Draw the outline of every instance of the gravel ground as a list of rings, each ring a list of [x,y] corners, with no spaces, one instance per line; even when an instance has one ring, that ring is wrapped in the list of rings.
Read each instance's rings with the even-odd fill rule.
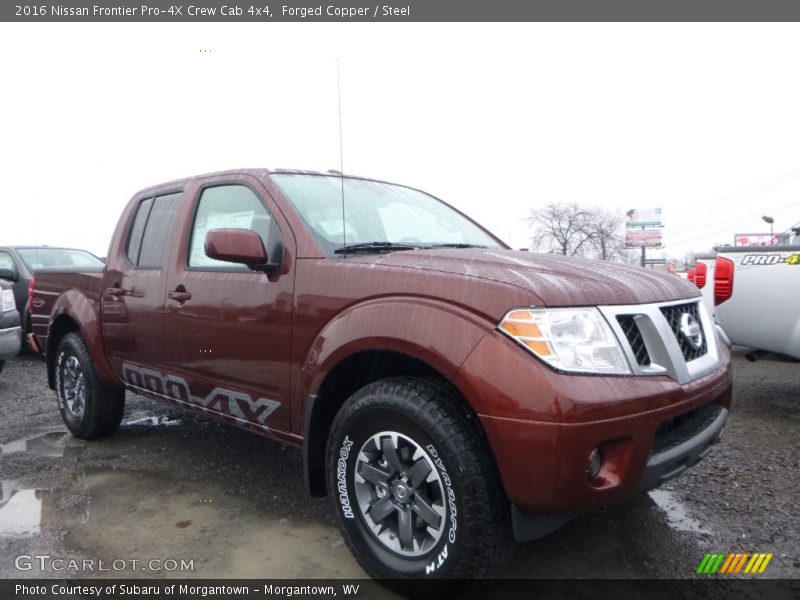
[[[340,539],[328,499],[309,499],[303,490],[301,451],[203,419],[173,406],[129,395],[123,427],[113,436],[87,444],[66,434],[46,379],[44,364],[33,356],[22,356],[10,362],[0,378],[0,483],[0,578],[64,577],[64,572],[15,569],[15,557],[25,553],[89,559],[143,561],[135,566],[101,576],[136,577],[256,578],[261,577],[364,577]],[[775,556],[763,577],[794,580],[800,577],[800,391],[797,362],[771,357],[752,364],[735,351],[735,403],[723,442],[701,463],[657,491],[576,518],[554,534],[521,546],[497,575],[507,578],[691,578],[705,552],[772,552]],[[140,566],[148,560],[168,558],[193,560],[193,571],[167,571]],[[590,582],[572,589],[574,597],[598,597],[597,588]],[[683,586],[677,594],[665,580],[657,597],[688,597]],[[560,593],[542,584],[541,597],[556,597]],[[488,596],[505,597],[508,590],[489,588]]]

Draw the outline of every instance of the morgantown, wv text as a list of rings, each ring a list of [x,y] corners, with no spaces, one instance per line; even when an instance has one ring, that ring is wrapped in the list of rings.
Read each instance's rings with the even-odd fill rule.
[[[51,596],[64,596],[105,597],[156,596],[198,598],[213,596],[270,596],[285,597],[300,596],[333,597],[338,595],[336,587],[332,585],[283,585],[265,584],[261,587],[253,587],[246,585],[204,585],[176,584],[164,582],[143,585],[126,583],[100,585],[94,584],[89,585],[81,584],[60,583],[47,585],[35,585],[15,584],[15,595],[40,597]],[[345,597],[359,596],[360,584],[340,584],[340,589]]]

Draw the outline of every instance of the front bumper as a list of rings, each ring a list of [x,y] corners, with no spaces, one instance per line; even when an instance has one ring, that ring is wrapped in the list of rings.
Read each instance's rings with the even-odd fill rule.
[[[602,505],[622,501],[636,493],[656,486],[699,461],[722,434],[732,398],[732,375],[727,347],[720,349],[720,368],[705,376],[683,386],[667,377],[616,377],[569,375],[554,372],[505,340],[496,340],[490,333],[466,361],[454,381],[473,404],[489,440],[508,497],[520,522],[524,516],[562,518]],[[589,474],[589,457],[598,448],[604,459],[599,475],[593,478]],[[549,524],[542,520],[540,530]]]
[[[0,329],[0,360],[4,361],[12,358],[18,354],[20,350],[22,335],[22,328],[18,326],[6,329]]]

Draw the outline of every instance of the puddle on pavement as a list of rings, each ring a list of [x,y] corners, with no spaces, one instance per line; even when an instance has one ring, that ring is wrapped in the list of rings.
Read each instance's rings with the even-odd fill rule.
[[[703,527],[699,521],[689,515],[687,507],[681,502],[677,498],[674,493],[666,490],[653,490],[649,492],[649,496],[666,516],[669,526],[678,531],[709,535],[713,533],[708,529]]]
[[[0,445],[0,455],[8,455],[20,453],[31,453],[39,456],[56,458],[64,455],[67,440],[71,437],[70,434],[64,431],[56,431],[17,440]]]
[[[358,578],[366,576],[347,550],[336,527],[327,523],[274,517],[245,498],[201,482],[182,481],[166,475],[106,469],[101,469],[70,477],[64,485],[52,490],[19,489],[13,482],[4,482],[0,499],[0,537],[22,537],[48,532],[65,532],[64,545],[86,556],[140,560],[139,566],[153,559],[193,560],[194,571],[189,572],[142,573],[130,570],[101,574],[105,576],[150,576],[223,578]]]
[[[49,490],[21,489],[14,481],[0,481],[0,536],[25,537],[40,533],[43,496],[49,494]]]

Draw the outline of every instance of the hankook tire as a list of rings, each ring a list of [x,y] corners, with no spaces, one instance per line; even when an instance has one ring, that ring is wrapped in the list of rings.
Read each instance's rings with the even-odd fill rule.
[[[508,522],[508,503],[484,434],[474,414],[447,385],[427,379],[394,376],[368,385],[351,396],[336,415],[326,449],[327,483],[347,545],[369,575],[408,592],[410,579],[474,579],[486,576],[513,545]]]
[[[118,428],[124,412],[124,389],[110,387],[103,383],[98,376],[85,343],[80,334],[73,332],[64,336],[57,349],[55,366],[56,394],[62,418],[70,432],[78,438],[91,439],[108,435]]]

